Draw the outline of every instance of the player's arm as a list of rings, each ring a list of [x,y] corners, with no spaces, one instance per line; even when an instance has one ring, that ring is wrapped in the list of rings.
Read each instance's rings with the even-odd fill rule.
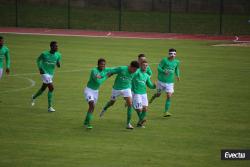
[[[7,50],[5,54],[6,66],[6,73],[9,74],[10,70],[10,59],[9,50]]]
[[[165,69],[163,68],[165,64],[165,63],[164,59],[162,59],[158,66],[158,68],[157,68],[159,72],[165,73]]]
[[[149,65],[148,67],[147,74],[151,77],[153,73]]]
[[[61,66],[61,62],[60,64],[61,60],[61,55],[60,55],[57,60],[56,65],[59,69]]]
[[[175,69],[175,75],[177,76],[177,80],[180,81],[180,74],[179,63],[178,63]]]
[[[37,62],[36,60],[37,64],[40,74],[44,74],[45,73],[42,67],[42,64],[41,63],[43,58],[43,54],[42,54],[37,58]]]
[[[102,76],[98,75],[96,71],[94,70],[92,70],[91,74],[91,78],[96,82],[100,84],[105,80],[109,77],[106,75],[107,76]]]
[[[112,76],[114,73],[116,68],[108,68],[108,70],[107,74],[106,74],[108,78]]]
[[[155,89],[156,88],[156,84],[151,81],[150,77],[149,76],[146,82],[146,85],[151,89]]]
[[[120,73],[122,71],[122,67],[113,67],[115,68],[111,68],[109,74],[111,74],[111,75]]]

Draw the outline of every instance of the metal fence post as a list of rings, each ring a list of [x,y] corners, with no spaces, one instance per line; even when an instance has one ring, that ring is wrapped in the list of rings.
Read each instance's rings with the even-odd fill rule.
[[[151,11],[154,11],[155,9],[154,0],[151,0]]]
[[[119,18],[118,18],[119,20],[118,25],[119,23],[118,27],[118,30],[121,31],[122,29],[122,0],[118,0],[119,8]]]
[[[18,26],[18,0],[16,0],[15,3],[15,11],[16,17],[15,15],[16,19],[15,17],[16,24],[15,22],[17,28]]]
[[[172,19],[172,0],[169,0],[169,33],[171,33],[171,29]]]
[[[68,5],[67,3],[68,7],[68,29],[72,28],[71,27],[70,22],[70,15],[71,9],[70,11],[71,7],[70,4],[70,0],[68,0]]]
[[[222,35],[222,27],[223,29],[222,24],[223,20],[224,6],[224,1],[222,0],[220,0],[220,8],[219,21],[220,21],[219,28],[219,34]]]
[[[190,12],[189,11],[189,0],[186,0],[186,13]]]

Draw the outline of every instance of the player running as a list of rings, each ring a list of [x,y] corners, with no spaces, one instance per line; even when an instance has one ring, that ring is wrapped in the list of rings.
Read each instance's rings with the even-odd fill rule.
[[[37,65],[39,69],[43,83],[41,87],[36,93],[35,95],[32,95],[32,106],[36,105],[35,104],[35,99],[43,93],[46,90],[47,86],[49,90],[48,93],[48,112],[55,112],[55,110],[52,106],[53,90],[54,90],[53,81],[52,81],[55,69],[55,67],[56,65],[59,69],[60,67],[61,55],[58,51],[58,46],[56,41],[52,41],[50,44],[50,51],[45,51],[38,57],[37,61]]]
[[[102,110],[101,114],[100,112],[100,117],[102,117],[109,107],[111,107],[115,102],[117,98],[117,97],[122,96],[126,102],[127,104],[127,124],[126,128],[129,129],[133,129],[133,126],[131,125],[132,111],[132,97],[131,86],[131,82],[136,72],[139,67],[139,63],[136,61],[132,61],[129,66],[122,66],[115,69],[114,68],[113,74],[117,74],[113,87],[112,91],[112,95],[110,101],[106,103],[106,104]]]
[[[98,67],[93,68],[91,71],[90,77],[86,87],[84,91],[84,94],[89,106],[87,114],[84,122],[84,126],[88,129],[92,129],[93,128],[90,122],[93,118],[93,115],[94,109],[98,99],[98,95],[99,91],[98,90],[105,80],[112,75],[112,69],[110,68],[105,68],[106,64],[106,60],[102,58],[101,57],[98,61]]]
[[[4,45],[4,39],[1,35],[0,37],[0,80],[1,80],[3,72],[3,65],[4,59],[5,57],[6,65],[6,74],[9,74],[10,70],[10,61],[9,48],[8,50],[7,46]]]
[[[179,67],[180,61],[175,58],[176,56],[176,50],[172,48],[170,49],[169,50],[169,54],[167,58],[163,58],[158,66],[158,78],[157,89],[157,93],[153,95],[149,103],[152,103],[154,99],[160,96],[161,95],[161,91],[165,91],[167,95],[166,101],[165,104],[165,110],[163,116],[166,117],[173,115],[169,112],[170,104],[170,99],[174,92],[174,82],[175,74],[177,77],[178,82],[180,79],[180,72]]]
[[[146,121],[145,117],[146,117],[148,102],[148,100],[146,92],[146,86],[147,86],[152,89],[156,89],[156,85],[151,82],[150,77],[147,72],[148,66],[148,64],[146,60],[145,60],[141,62],[141,66],[137,73],[135,75],[132,81],[132,85],[133,101],[133,106],[137,113],[139,120],[137,124],[137,127],[141,127],[144,128],[144,125],[143,125]]]

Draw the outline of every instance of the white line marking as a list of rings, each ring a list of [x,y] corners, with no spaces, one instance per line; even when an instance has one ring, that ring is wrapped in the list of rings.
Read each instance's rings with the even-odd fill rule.
[[[33,80],[29,78],[25,77],[16,76],[17,78],[21,78],[29,81],[30,83],[30,85],[26,87],[15,89],[8,90],[2,91],[0,91],[0,93],[3,93],[16,92],[24,90],[26,90],[35,86],[36,82]]]
[[[125,39],[137,39],[154,40],[158,40],[156,39],[163,40],[171,40],[174,38],[172,37],[168,37],[164,38],[160,37],[156,38],[157,37],[131,37],[115,36],[108,36],[109,32],[107,35],[99,35],[101,36],[93,35],[84,35],[68,34],[61,34],[45,33],[47,34],[43,33],[32,33],[16,32],[5,32],[4,31],[0,32],[1,33],[5,34],[9,34],[26,35],[34,35],[51,36],[65,36],[82,37],[99,38],[106,38],[107,36],[111,38],[116,38],[120,39],[118,38]]]
[[[58,71],[55,73],[64,73],[79,72],[91,70],[91,68],[84,68],[82,69],[70,70],[62,71]],[[23,76],[30,75],[28,76],[33,75],[40,75],[38,71],[37,73],[28,73],[16,74],[12,74],[8,76]],[[153,65],[158,64],[160,63],[149,63],[149,65]],[[116,67],[117,67],[117,65],[113,66]]]
[[[18,92],[19,91],[26,90],[35,86],[36,82],[30,78],[26,77],[21,77],[24,76],[29,75],[27,76],[34,75],[39,75],[38,71],[37,73],[30,73],[16,74],[8,75],[11,77],[15,77],[24,79],[29,81],[30,83],[30,85],[26,87],[22,88],[14,89],[10,90],[0,91],[0,93]],[[65,73],[78,72],[90,70],[92,68],[84,68],[82,69],[71,70],[65,71],[59,71],[56,73]],[[150,63],[150,65],[154,65],[159,63]]]

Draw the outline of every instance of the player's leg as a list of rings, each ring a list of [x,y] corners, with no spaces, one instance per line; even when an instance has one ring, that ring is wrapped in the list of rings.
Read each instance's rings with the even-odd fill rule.
[[[150,104],[157,98],[161,96],[161,91],[165,89],[161,82],[158,81],[157,86],[157,91],[151,98],[149,102]]]
[[[147,94],[143,94],[142,97],[142,109],[141,118],[141,122],[140,123],[143,128],[145,126],[143,126],[146,121],[147,112],[148,102]]]
[[[132,114],[133,110],[132,107],[133,109],[132,104],[132,94],[131,89],[124,89],[126,90],[122,90],[122,95],[124,98],[126,102],[127,106],[127,124],[126,128],[129,129],[133,129],[133,126],[131,124]]]
[[[132,100],[133,106],[133,107],[135,110],[138,116],[138,121],[137,126],[140,126],[140,124],[139,124],[141,120],[142,106],[142,102],[141,98],[139,94],[133,94]]]
[[[0,80],[1,80],[3,72],[3,68],[0,68]]]
[[[112,94],[110,99],[111,100],[107,102],[103,108],[100,114],[100,117],[102,117],[109,107],[113,106],[118,96],[122,95],[121,94],[120,90],[118,90],[112,89]]]
[[[32,96],[32,101],[31,105],[34,106],[35,104],[35,99],[39,96],[45,91],[48,86],[49,83],[52,83],[52,77],[50,75],[46,74],[42,74],[41,77],[43,83],[40,89],[33,95]]]
[[[148,103],[147,94],[142,94],[144,95],[140,95],[141,99],[141,106],[142,104],[141,108],[142,112],[141,111],[140,119],[137,125],[137,127],[145,128],[144,123],[145,125],[147,112]]]
[[[53,95],[54,87],[52,83],[49,83],[48,86],[49,91],[48,92],[48,111],[50,112],[54,112],[55,111],[52,106]]]
[[[127,105],[127,127],[125,128],[129,129],[133,129],[133,126],[131,125],[132,113],[133,112],[132,105],[132,98],[130,97],[124,97],[125,100]]]
[[[85,119],[83,125],[84,123],[84,126],[88,129],[92,129],[92,125],[91,127],[90,123],[93,118],[93,114],[95,106],[96,102],[97,104],[98,96],[98,91],[94,91],[89,88],[85,88],[84,92],[85,98],[88,103],[89,106],[88,109]]]
[[[165,106],[164,117],[167,117],[172,115],[169,111],[169,110],[171,103],[171,98],[174,92],[174,85],[172,84],[167,84],[166,91],[166,97]]]
[[[43,93],[46,89],[48,85],[44,83],[43,83],[39,90],[33,95],[32,96],[32,100],[31,105],[34,106],[35,104],[35,99]]]
[[[87,129],[92,129],[92,125],[91,127],[90,123],[93,118],[93,113],[95,105],[94,101],[92,100],[88,102],[89,108],[88,109],[88,113],[87,111],[86,117],[84,121],[84,125],[85,125]]]

